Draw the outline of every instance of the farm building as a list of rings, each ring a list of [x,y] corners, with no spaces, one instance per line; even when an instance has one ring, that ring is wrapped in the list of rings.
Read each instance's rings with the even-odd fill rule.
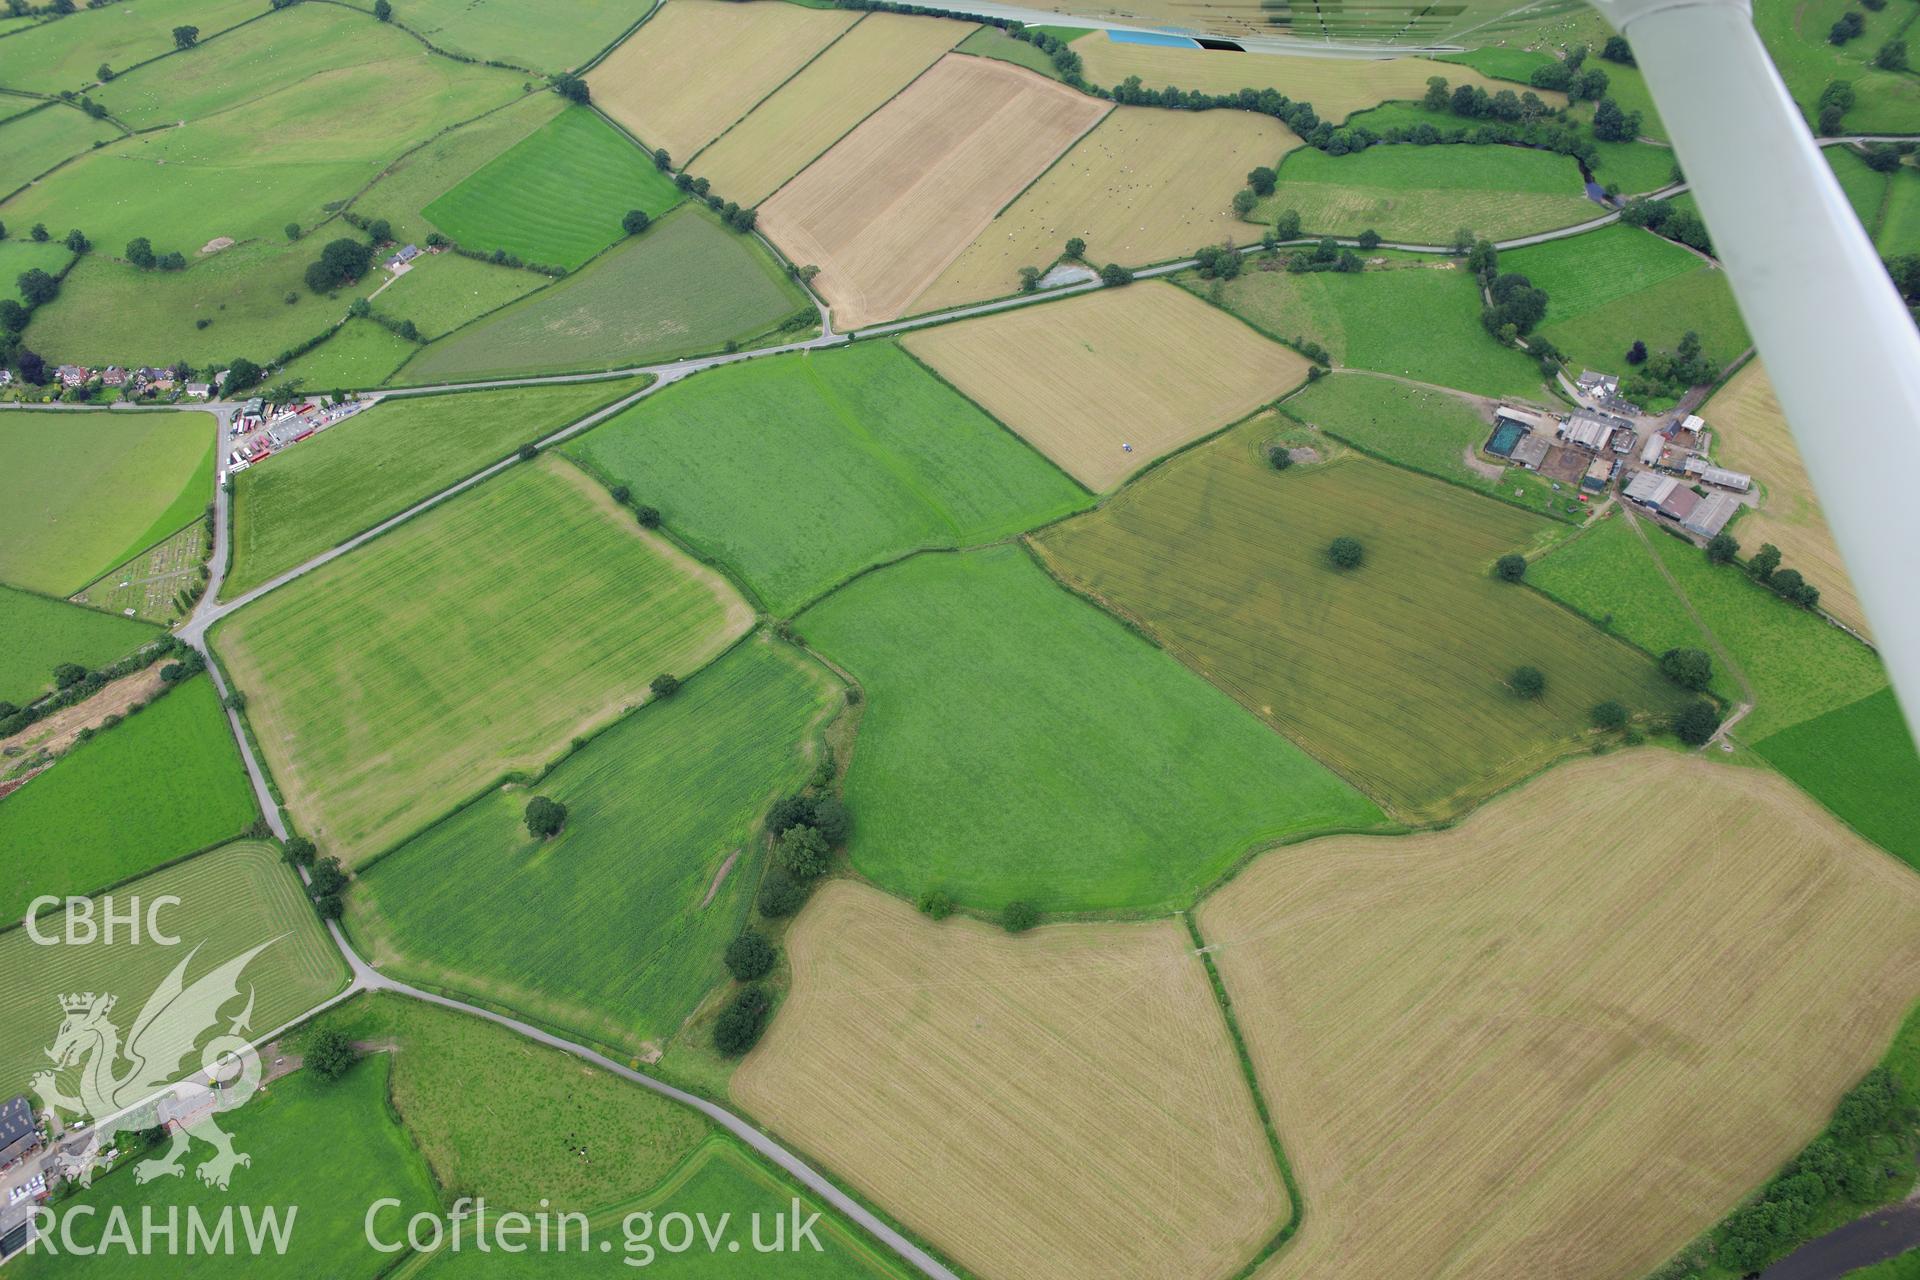
[[[1687,459],[1683,467],[1685,474],[1698,479],[1703,483],[1740,492],[1750,491],[1752,484],[1752,476],[1715,466],[1703,458],[1695,456]]]
[[[1525,431],[1550,433],[1558,429],[1561,420],[1556,416],[1546,412],[1513,405],[1501,404],[1496,408],[1495,423],[1510,422]]]
[[[0,1105],[0,1168],[6,1168],[39,1144],[40,1132],[31,1102],[23,1093]]]
[[[1684,525],[1703,500],[1692,488],[1676,482],[1674,486],[1660,501],[1657,508],[1660,514]]]
[[[1516,406],[1500,404],[1495,411],[1494,429],[1485,446],[1486,452],[1495,456],[1512,459],[1514,451],[1527,436],[1537,434],[1543,441],[1559,428],[1559,419],[1548,413]],[[1537,465],[1537,457],[1531,464],[1520,459],[1522,465]]]
[[[1576,382],[1580,390],[1596,396],[1607,397],[1617,395],[1620,381],[1618,376],[1591,370],[1584,370]]]
[[[1544,435],[1530,433],[1517,442],[1512,448],[1509,458],[1514,463],[1531,470],[1537,470],[1545,459],[1551,447],[1550,439]]]
[[[396,252],[385,264],[387,270],[396,271],[407,266],[422,252],[416,245],[409,243]]]
[[[1603,491],[1612,478],[1618,465],[1617,461],[1612,459],[1596,457],[1589,466],[1582,482],[1582,488],[1595,492]]]
[[[1693,509],[1681,522],[1683,528],[1700,536],[1710,538],[1720,533],[1742,505],[1732,494],[1718,493],[1699,501]]]
[[[1568,443],[1596,453],[1608,449],[1623,452],[1631,448],[1636,436],[1631,424],[1623,419],[1581,408],[1568,417],[1562,433]]]
[[[1624,495],[1629,499],[1647,507],[1656,508],[1672,489],[1678,486],[1679,482],[1671,476],[1664,476],[1652,470],[1643,470],[1635,475],[1625,488]]]

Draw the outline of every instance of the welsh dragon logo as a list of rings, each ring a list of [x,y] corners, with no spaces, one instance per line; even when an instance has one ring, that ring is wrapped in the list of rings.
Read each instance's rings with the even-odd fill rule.
[[[245,1006],[220,1033],[221,1009],[240,995],[240,974],[271,939],[188,983],[185,975],[199,948],[188,954],[155,989],[123,1038],[112,1017],[116,996],[90,992],[59,997],[64,1016],[53,1045],[45,1051],[54,1068],[34,1075],[32,1085],[47,1111],[70,1119],[93,1117],[93,1127],[61,1144],[56,1157],[60,1174],[89,1186],[97,1162],[118,1135],[166,1125],[171,1139],[168,1148],[134,1167],[136,1182],[184,1174],[183,1158],[196,1138],[214,1150],[195,1170],[201,1182],[225,1190],[236,1168],[251,1163],[217,1122],[218,1114],[242,1106],[260,1086],[260,1061],[246,1035],[255,999],[249,986]],[[80,1068],[77,1096],[64,1093],[59,1077]],[[184,1082],[176,1082],[198,1045],[200,1072]]]

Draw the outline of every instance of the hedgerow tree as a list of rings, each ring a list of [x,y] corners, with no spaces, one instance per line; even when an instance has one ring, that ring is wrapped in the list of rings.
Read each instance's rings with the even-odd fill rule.
[[[377,20],[384,23],[391,21],[393,11],[389,0],[374,0],[373,13]]]
[[[556,76],[553,82],[554,90],[569,101],[584,105],[590,101],[590,91],[586,80],[571,74]]]
[[[1378,232],[1371,228],[1367,228],[1356,238],[1360,248],[1370,251],[1378,247],[1381,242],[1381,237]]]
[[[527,804],[524,816],[525,823],[530,833],[543,840],[550,839],[560,833],[564,828],[568,812],[565,805],[546,796],[535,796]]]
[[[1770,582],[1775,570],[1779,567],[1782,555],[1778,547],[1770,543],[1763,543],[1747,563],[1747,571],[1757,581],[1765,584]]]
[[[320,915],[327,919],[339,920],[343,907],[343,894],[348,882],[348,878],[338,858],[330,856],[316,861],[310,871],[309,892]]]
[[[1529,666],[1521,666],[1514,670],[1509,679],[1509,685],[1517,696],[1528,700],[1536,699],[1543,695],[1546,687],[1546,679],[1543,673],[1536,668]]]
[[[303,1055],[304,1065],[315,1073],[320,1079],[331,1082],[343,1077],[357,1060],[357,1055],[347,1035],[336,1027],[323,1026],[307,1037]]]
[[[73,228],[69,232],[64,242],[69,251],[78,254],[87,253],[91,248],[91,242],[81,229]]]
[[[1709,654],[1697,648],[1674,647],[1665,651],[1659,660],[1659,667],[1664,676],[1679,687],[1693,691],[1704,690],[1710,682],[1712,673],[1712,661]]]
[[[953,913],[954,905],[949,895],[939,890],[927,890],[920,895],[916,904],[918,909],[924,914],[935,920],[943,920]]]
[[[1134,277],[1129,270],[1115,263],[1108,263],[1100,269],[1099,275],[1103,284],[1110,286],[1119,286],[1131,283]]]
[[[827,870],[831,855],[827,842],[817,829],[809,825],[801,824],[788,828],[778,841],[775,852],[779,864],[798,880],[806,881],[816,879]]]
[[[637,235],[645,231],[650,224],[650,216],[642,209],[631,209],[622,217],[622,227],[625,233],[630,236]]]
[[[129,263],[141,269],[150,269],[155,266],[157,259],[149,238],[143,236],[134,238],[126,246],[124,256]]]
[[[1518,582],[1523,579],[1527,569],[1527,561],[1524,555],[1517,553],[1510,553],[1500,557],[1496,563],[1495,568],[1498,577],[1507,582]]]
[[[1029,930],[1038,922],[1039,914],[1036,908],[1024,901],[1015,901],[1007,904],[1002,910],[1002,925],[1010,933],[1019,933]]]
[[[1723,531],[1712,538],[1705,547],[1706,556],[1710,563],[1721,565],[1733,562],[1738,555],[1739,543],[1732,535]]]
[[[1274,225],[1274,234],[1277,240],[1286,241],[1298,239],[1301,235],[1301,216],[1297,210],[1287,209],[1277,215]]]
[[[741,1057],[752,1048],[763,1034],[767,1018],[771,1010],[771,999],[763,989],[757,986],[747,986],[737,993],[716,1019],[714,1030],[714,1044],[717,1051],[728,1057]]]
[[[801,881],[776,864],[766,874],[756,900],[758,908],[763,915],[771,919],[785,918],[798,911],[808,897],[810,882]]]
[[[1340,536],[1332,540],[1327,549],[1327,557],[1332,566],[1343,571],[1358,568],[1364,559],[1364,547],[1357,539],[1349,536]]]
[[[1703,745],[1710,740],[1719,727],[1721,718],[1715,703],[1703,698],[1692,701],[1675,716],[1673,723],[1673,731],[1685,744],[1696,746]]]
[[[680,687],[680,681],[676,676],[666,673],[661,673],[652,678],[648,687],[655,698],[664,698],[672,696]]]
[[[1607,700],[1597,704],[1590,710],[1590,721],[1595,728],[1604,731],[1617,731],[1625,726],[1630,714],[1624,704],[1614,700]]]
[[[1077,237],[1072,237],[1065,242],[1065,256],[1077,260],[1083,258],[1086,248],[1084,239]]]
[[[724,952],[724,963],[735,979],[742,982],[754,981],[766,975],[773,967],[778,953],[762,932],[748,928],[735,937]]]
[[[1277,173],[1272,167],[1260,166],[1250,171],[1247,176],[1248,187],[1261,197],[1272,195],[1277,185]]]
[[[177,50],[184,50],[192,48],[197,42],[199,34],[198,26],[188,25],[182,25],[172,28],[172,37]]]
[[[316,860],[317,848],[312,840],[302,836],[292,836],[287,839],[283,848],[283,855],[290,864],[297,867],[311,867]]]

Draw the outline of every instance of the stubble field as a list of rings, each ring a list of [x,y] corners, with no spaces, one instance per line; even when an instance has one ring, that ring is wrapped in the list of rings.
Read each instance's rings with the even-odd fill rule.
[[[1172,284],[1152,281],[918,331],[902,339],[906,347],[1093,491],[1108,490],[1157,457],[1250,413],[1305,378],[1308,361]]]
[[[856,13],[791,5],[744,5],[721,0],[668,0],[643,26],[587,75],[594,103],[651,149],[667,149],[677,167],[735,123],[860,19]]]
[[[1264,1278],[1553,1274],[1571,1280],[1644,1274],[1721,1216],[1825,1125],[1834,1102],[1880,1054],[1920,988],[1920,883],[1769,774],[1649,750],[1581,762],[1556,771],[1446,832],[1392,839],[1343,838],[1268,854],[1198,913],[1309,1209],[1299,1236],[1257,1273]]]
[[[834,308],[835,328],[845,331],[897,317],[976,238],[994,216],[1107,112],[1108,105],[1010,64],[952,54],[941,60],[761,206],[760,226],[794,263],[820,267],[814,286]]]
[[[751,626],[751,613],[720,577],[641,529],[600,487],[563,461],[551,458],[516,467],[222,621],[212,637],[235,682],[248,695],[248,715],[268,764],[301,828],[331,853],[352,864],[410,835],[511,770],[537,768],[560,754],[570,738],[604,724],[641,699],[653,674],[691,674]]]
[[[1270,118],[1238,111],[1185,112],[1118,105],[1000,216],[909,306],[913,312],[929,312],[1015,292],[1021,267],[1044,269],[1061,255],[1069,237],[1085,240],[1087,261],[1139,266],[1183,257],[1202,245],[1252,237],[1231,206],[1231,197],[1255,166],[1277,167],[1284,153],[1301,143],[1285,126]]]
[[[905,904],[863,886],[836,881],[821,890],[789,935],[794,987],[764,1042],[733,1076],[732,1095],[783,1137],[822,1157],[861,1190],[977,1273],[1014,1280],[1106,1274],[1123,1257],[1128,1274],[1211,1278],[1231,1273],[1287,1220],[1288,1202],[1203,966],[1177,922],[1052,926],[1018,938],[969,920],[932,923]]]
[[[688,164],[691,171],[710,180],[714,190],[747,206],[765,199],[873,111],[879,108],[975,28],[953,21],[875,12],[868,15],[724,135],[705,148]]]

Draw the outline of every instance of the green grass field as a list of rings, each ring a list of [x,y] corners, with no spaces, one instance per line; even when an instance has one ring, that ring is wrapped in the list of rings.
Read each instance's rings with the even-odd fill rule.
[[[1471,403],[1436,390],[1352,374],[1341,374],[1322,379],[1287,400],[1283,411],[1387,460],[1471,487],[1556,518],[1571,519],[1563,509],[1572,499],[1553,493],[1549,481],[1535,473],[1509,466],[1477,452],[1491,433],[1491,425]]]
[[[909,1273],[826,1206],[772,1171],[733,1139],[717,1135],[708,1140],[668,1181],[641,1199],[593,1222],[593,1238],[613,1241],[611,1254],[594,1250],[549,1253],[541,1259],[540,1274],[565,1278],[633,1275],[638,1265],[683,1280],[720,1280],[776,1274],[783,1280],[871,1280],[875,1277],[902,1277]],[[630,1246],[622,1230],[628,1214],[651,1212],[656,1222],[672,1214],[703,1214],[710,1226],[727,1217],[726,1233],[712,1251],[698,1234],[687,1252],[662,1251],[657,1233]],[[417,1272],[404,1271],[401,1276],[423,1275],[431,1280],[492,1280],[524,1274],[524,1266],[469,1249],[436,1255]],[[791,1226],[795,1201],[801,1222],[819,1213],[811,1238],[819,1244],[791,1241],[775,1265],[752,1249],[754,1219],[758,1218],[763,1242],[772,1243],[776,1219],[786,1215]]]
[[[578,67],[615,41],[646,13],[651,3],[632,4],[624,0],[560,0],[535,7],[515,4],[477,3],[473,0],[410,0],[397,17],[439,47],[478,58],[502,60],[552,74]]]
[[[808,641],[861,682],[868,705],[844,791],[856,824],[849,848],[854,866],[886,889],[910,895],[935,887],[972,906],[989,909],[1023,899],[1045,910],[1160,909],[1183,903],[1256,845],[1331,827],[1369,827],[1380,820],[1372,804],[1165,654],[1049,579],[1018,546],[967,553],[922,555],[859,579],[803,614],[795,624]]]
[[[290,382],[308,392],[369,389],[379,385],[418,350],[418,344],[403,339],[372,319],[351,319],[316,348],[296,358],[277,373],[274,380]]]
[[[52,688],[52,669],[63,662],[76,662],[91,669],[107,665],[160,635],[156,628],[118,615],[100,612],[0,585],[0,633],[9,639],[0,649],[0,699],[23,706]]]
[[[1088,504],[1087,493],[892,343],[862,343],[843,351],[783,356],[709,372],[660,393],[565,447],[570,454],[631,487],[638,500],[659,507],[669,528],[705,553],[733,567],[775,613],[789,613],[854,572],[917,547],[966,546],[1014,534]]]
[[[389,971],[438,988],[466,992],[637,1055],[649,1040],[664,1046],[708,990],[726,977],[720,954],[746,920],[762,862],[758,822],[776,796],[799,788],[818,749],[815,733],[838,686],[824,670],[783,644],[759,639],[736,648],[675,695],[624,720],[531,787],[495,790],[363,871],[348,920],[356,940]],[[568,806],[568,827],[550,842],[531,838],[522,820],[528,797],[537,792]]]
[[[22,34],[10,36],[0,52],[5,64],[0,80],[7,88],[49,93],[81,89],[97,82],[97,69],[103,62],[119,72],[173,51],[172,27],[188,23],[198,26],[203,41],[263,13],[264,7],[249,0],[143,0],[112,13],[82,6],[80,11]]]
[[[1674,155],[1670,149],[1641,142],[1604,142],[1594,139],[1595,153],[1591,166],[1596,180],[1603,186],[1614,185],[1623,193],[1631,194],[1654,191],[1673,182]],[[1429,124],[1442,131],[1461,130],[1471,132],[1479,123],[1444,110],[1429,110],[1418,102],[1397,101],[1353,115],[1347,122],[1350,126],[1365,126],[1382,135],[1392,128]],[[1584,121],[1591,121],[1592,107],[1575,108],[1576,115]],[[1433,144],[1443,146],[1482,146],[1474,143]],[[1604,211],[1590,205],[1593,217]],[[1514,149],[1500,144],[1486,144],[1495,148]]]
[[[143,1212],[164,1223],[171,1208],[181,1210],[179,1248],[185,1256],[186,1206],[197,1205],[204,1217],[233,1209],[235,1236],[244,1240],[240,1217],[243,1205],[257,1215],[272,1207],[284,1218],[297,1207],[288,1249],[268,1266],[239,1244],[232,1253],[200,1253],[191,1263],[197,1277],[252,1277],[270,1270],[289,1275],[377,1276],[394,1260],[369,1244],[362,1223],[375,1201],[394,1197],[401,1205],[387,1206],[378,1222],[384,1239],[404,1239],[405,1222],[412,1214],[439,1208],[427,1165],[387,1109],[388,1057],[372,1054],[334,1083],[302,1070],[277,1081],[220,1121],[252,1163],[236,1171],[229,1191],[206,1188],[190,1170],[208,1151],[198,1146],[186,1156],[188,1174],[137,1185],[130,1169],[118,1170],[73,1203],[94,1206],[99,1213],[64,1227],[80,1244],[99,1245],[110,1205],[130,1214],[136,1241]],[[23,1276],[145,1277],[155,1273],[155,1260],[134,1250],[106,1248],[92,1256],[31,1254],[20,1259]]]
[[[521,446],[644,387],[644,378],[399,398],[378,404],[235,476],[232,565],[221,590],[231,599],[512,453]]]
[[[1673,349],[1688,329],[1699,333],[1707,353],[1724,364],[1732,361],[1751,344],[1724,274],[1680,246],[1645,231],[1617,224],[1574,238],[1501,254],[1500,271],[1521,273],[1549,294],[1550,304],[1540,332],[1563,350],[1574,364],[1623,372],[1625,352],[1637,338],[1654,350]]]
[[[215,422],[205,413],[84,413],[41,411],[0,415],[0,461],[16,498],[0,507],[0,579],[58,597],[73,593],[200,515],[213,497]]]
[[[982,26],[957,45],[955,51],[1008,62],[1057,80],[1061,77],[1050,56],[1032,43],[1015,39],[995,27]]]
[[[1370,228],[1388,240],[1420,244],[1448,244],[1463,226],[1489,239],[1502,239],[1580,223],[1601,212],[1584,195],[1577,164],[1569,157],[1514,147],[1392,145],[1336,158],[1307,146],[1291,152],[1280,166],[1278,190],[1259,204],[1249,220],[1269,225],[1281,210],[1296,209],[1308,234],[1356,235]]]
[[[154,921],[163,932],[181,939],[179,947],[159,944],[145,934],[133,941],[123,923],[112,941],[75,932],[75,942],[65,942],[65,921],[58,914],[35,922],[47,944],[36,943],[19,924],[20,913],[9,909],[10,928],[0,934],[0,967],[13,977],[0,994],[0,1089],[9,1095],[28,1086],[30,1075],[49,1066],[44,1051],[53,1043],[62,1021],[60,995],[91,990],[115,993],[120,1001],[114,1018],[125,1030],[168,973],[194,948],[200,948],[187,975],[188,981],[262,943],[271,943],[244,969],[243,980],[255,993],[252,1027],[257,1035],[286,1023],[340,989],[347,977],[345,966],[309,904],[297,878],[270,844],[239,841],[155,873],[115,891],[115,907],[123,916],[136,896],[145,905],[171,895],[180,902],[160,905]],[[96,899],[93,919],[104,927],[105,904]],[[61,1083],[71,1094],[73,1082],[63,1073]],[[186,1068],[198,1068],[197,1055]]]
[[[703,209],[687,207],[620,245],[568,279],[466,327],[421,352],[392,381],[416,383],[541,372],[619,368],[721,349],[727,341],[746,342],[811,306],[756,240],[725,229]]]
[[[1540,398],[1545,394],[1537,363],[1520,351],[1503,346],[1483,329],[1479,290],[1471,274],[1449,263],[1404,265],[1352,275],[1333,272],[1302,274],[1254,269],[1221,286],[1217,297],[1210,283],[1183,272],[1179,282],[1226,307],[1271,336],[1287,342],[1300,336],[1321,343],[1340,365],[1403,376],[1486,395]]]
[[[0,241],[0,296],[24,303],[17,285],[18,276],[27,271],[37,269],[56,275],[65,267],[72,255],[60,241],[36,242],[28,238],[22,231]]]
[[[1920,758],[1890,686],[1861,699],[1760,740],[1755,750],[1863,834],[1905,860],[1920,868]]]
[[[410,837],[511,770],[535,770],[563,753],[570,738],[606,724],[637,702],[656,673],[691,674],[751,625],[750,612],[721,580],[643,530],[591,480],[557,457],[515,467],[221,621],[213,634],[222,659],[248,700],[247,714],[270,767],[299,825],[328,851],[354,863]]]
[[[296,5],[196,48],[118,77],[96,95],[123,121],[144,133],[82,157],[0,207],[7,223],[82,226],[103,253],[118,253],[133,236],[148,236],[157,252],[180,251],[191,257],[214,238],[281,240],[288,221],[311,229],[337,204],[350,198],[414,143],[522,94],[523,76],[426,55],[413,37],[335,5]]]
[[[381,291],[372,304],[379,313],[401,320],[412,320],[426,339],[438,338],[551,282],[539,273],[483,262],[451,252],[419,257],[408,272]]]
[[[1435,61],[1467,66],[1489,77],[1508,80],[1522,86],[1529,85],[1532,72],[1557,60],[1547,53],[1514,48],[1485,47],[1457,52],[1432,55]],[[1445,67],[1436,69],[1436,74],[1447,75]]]
[[[1875,235],[1876,242],[1883,256],[1894,256],[1920,252],[1920,169],[1904,167],[1889,175],[1887,192],[1880,223]]]
[[[0,145],[10,157],[7,175],[0,179],[0,196],[74,158],[95,149],[95,145],[117,141],[124,135],[108,121],[97,121],[78,109],[55,103],[0,124]],[[11,218],[12,204],[0,205],[0,217]],[[21,223],[17,236],[30,224]],[[11,284],[12,272],[4,279]],[[23,105],[30,100],[15,99]]]
[[[15,874],[0,900],[0,919],[17,918],[36,894],[84,895],[243,832],[258,815],[232,734],[210,679],[193,678],[115,726],[78,745],[0,804],[0,845],[15,857]]]
[[[1910,9],[1890,5],[1878,12],[1840,0],[1760,0],[1754,6],[1754,23],[1785,83],[1809,120],[1817,119],[1819,95],[1833,79],[1849,79],[1856,93],[1856,105],[1844,116],[1843,131],[1850,133],[1920,133],[1920,75],[1874,69],[1868,64],[1880,46],[1912,18]],[[1843,46],[1832,46],[1826,37],[1834,21],[1849,10],[1859,13],[1866,23],[1866,33]]]
[[[1887,678],[1870,650],[1816,615],[1786,602],[1748,580],[1737,568],[1711,566],[1698,548],[1649,527],[1645,546],[1618,516],[1568,542],[1529,571],[1529,581],[1596,620],[1611,615],[1615,632],[1656,654],[1671,646],[1702,647],[1698,632],[1658,570],[1663,564],[1704,622],[1746,674],[1756,693],[1756,708],[1734,731],[1740,739],[1755,743],[1786,728],[1860,700],[1884,686]],[[1715,686],[1736,697],[1738,684],[1722,680]]]
[[[113,362],[127,367],[179,359],[201,367],[245,354],[264,366],[288,350],[330,329],[346,312],[346,299],[317,296],[307,291],[301,277],[318,250],[313,244],[247,243],[201,258],[192,252],[197,243],[179,246],[190,258],[189,268],[178,272],[143,272],[109,256],[118,246],[85,255],[65,279],[59,297],[35,311],[26,335],[28,345],[52,358],[99,366]]]
[[[657,218],[682,200],[676,185],[637,146],[587,107],[567,110],[463,180],[424,209],[425,216],[461,246],[487,253],[499,248],[530,261],[574,269],[623,236],[621,218],[636,207]]]
[[[445,1189],[486,1198],[490,1209],[532,1211],[544,1197],[557,1209],[592,1211],[648,1192],[699,1146],[711,1128],[695,1111],[484,1020],[395,995],[361,995],[322,1016],[316,1025],[338,1027],[356,1041],[393,1044],[392,1102]],[[502,1125],[500,1107],[509,1097],[522,1124]]]
[[[1040,545],[1072,581],[1144,625],[1177,655],[1385,804],[1409,818],[1449,818],[1565,753],[1589,745],[1588,712],[1602,700],[1617,699],[1637,713],[1665,713],[1677,700],[1647,660],[1574,616],[1491,574],[1497,557],[1552,541],[1559,531],[1541,518],[1385,464],[1354,456],[1275,473],[1261,454],[1273,427],[1260,419],[1156,471],[1092,515],[1048,531]],[[1340,535],[1360,540],[1367,558],[1357,570],[1338,572],[1326,561],[1327,546]],[[1506,681],[1523,664],[1545,673],[1545,695],[1529,702],[1514,695]]]

